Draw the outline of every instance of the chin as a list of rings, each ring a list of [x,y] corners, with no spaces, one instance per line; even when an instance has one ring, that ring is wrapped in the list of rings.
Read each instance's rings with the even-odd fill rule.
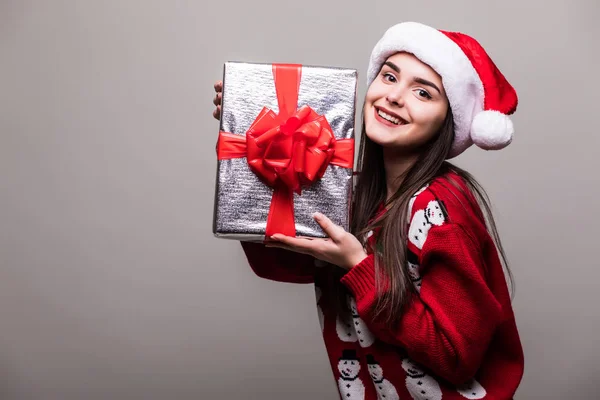
[[[393,146],[393,142],[389,141],[391,140],[386,140],[379,135],[372,135],[367,133],[366,136],[374,143],[383,147],[389,147]]]
[[[366,136],[373,142],[384,147],[404,147],[410,145],[409,143],[406,143],[406,139],[397,134],[395,135],[390,131],[385,129],[381,129],[373,128],[369,129],[367,128],[365,132]]]

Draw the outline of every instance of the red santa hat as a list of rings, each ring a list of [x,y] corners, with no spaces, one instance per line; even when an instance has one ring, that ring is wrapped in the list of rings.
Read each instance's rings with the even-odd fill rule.
[[[481,45],[473,38],[462,33],[438,30],[416,22],[405,22],[393,26],[387,30],[372,51],[367,74],[368,86],[374,80],[387,58],[398,52],[409,52],[435,70],[442,78],[443,85],[453,114],[455,129],[455,137],[450,151],[449,158],[459,155],[474,143],[482,149],[493,150],[504,148],[512,141],[514,130],[512,122],[508,116],[516,111],[518,100],[516,92],[496,66]]]

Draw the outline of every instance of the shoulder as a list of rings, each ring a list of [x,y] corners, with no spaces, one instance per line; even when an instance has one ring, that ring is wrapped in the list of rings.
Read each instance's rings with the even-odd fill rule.
[[[482,213],[476,200],[474,195],[465,182],[459,175],[452,173],[448,173],[439,176],[415,193],[411,198],[409,204],[409,215],[411,220],[418,213],[422,210],[428,222],[434,225],[441,225],[447,222],[451,222],[463,225],[464,224],[468,225],[475,220],[479,220]]]
[[[421,250],[431,229],[449,224],[466,228],[471,232],[475,225],[481,225],[482,213],[472,193],[462,178],[455,174],[449,173],[436,178],[418,191],[411,197],[408,208],[409,216],[409,246]]]

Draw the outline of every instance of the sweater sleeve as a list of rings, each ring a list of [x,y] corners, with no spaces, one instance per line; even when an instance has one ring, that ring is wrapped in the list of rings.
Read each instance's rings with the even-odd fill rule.
[[[413,360],[427,367],[439,376],[455,384],[460,384],[473,377],[479,368],[497,327],[502,322],[504,313],[501,306],[486,283],[479,248],[461,226],[450,223],[432,227],[421,253],[421,270],[423,278],[420,292],[413,295],[396,323],[392,326],[370,317],[377,300],[377,290],[375,284],[375,270],[373,254],[369,256],[350,270],[341,280],[346,285],[356,298],[358,312],[378,339],[404,348]]]
[[[314,282],[314,278],[315,266],[313,257],[306,255],[279,248],[272,247],[268,248],[263,243],[241,242],[242,247],[250,266],[256,275],[262,278],[280,282],[295,283],[310,283]]]

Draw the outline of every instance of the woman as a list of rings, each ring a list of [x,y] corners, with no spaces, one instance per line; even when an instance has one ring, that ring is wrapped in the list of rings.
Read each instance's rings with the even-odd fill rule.
[[[275,235],[265,244],[241,243],[250,265],[258,276],[282,282],[314,283],[324,340],[341,397],[345,399],[442,399],[511,399],[522,379],[524,358],[503,267],[513,283],[485,193],[469,173],[447,162],[474,144],[488,150],[503,148],[512,141],[513,127],[507,116],[516,110],[517,94],[477,41],[462,33],[440,31],[418,23],[406,22],[389,28],[372,51],[368,71],[368,86],[363,111],[363,129],[350,233],[332,223],[326,216],[316,213],[315,218],[329,237],[325,240]],[[219,118],[221,84],[217,82],[214,117]]]

